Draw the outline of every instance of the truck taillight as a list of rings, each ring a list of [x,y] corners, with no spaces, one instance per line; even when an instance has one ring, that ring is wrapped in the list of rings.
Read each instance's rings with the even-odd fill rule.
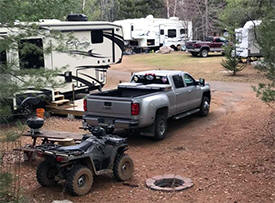
[[[87,100],[85,98],[83,101],[83,108],[86,113],[87,110]]]
[[[131,115],[139,115],[140,108],[139,110],[139,104],[137,103],[132,103],[131,106]]]

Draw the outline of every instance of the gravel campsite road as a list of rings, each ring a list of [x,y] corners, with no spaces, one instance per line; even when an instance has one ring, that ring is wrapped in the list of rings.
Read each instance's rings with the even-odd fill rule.
[[[37,163],[24,163],[21,171],[23,175],[21,186],[31,202],[49,202],[60,199],[68,199],[74,202],[232,202],[275,202],[275,162],[274,145],[275,123],[275,113],[273,109],[259,100],[248,83],[216,82],[210,82],[212,90],[212,99],[210,112],[208,116],[203,118],[196,115],[175,121],[169,121],[167,137],[163,141],[157,142],[149,138],[137,136],[128,136],[129,146],[128,154],[134,159],[135,169],[134,175],[128,186],[116,181],[110,176],[104,176],[96,177],[91,192],[84,197],[73,197],[63,191],[62,185],[52,188],[42,188],[35,179],[35,167]],[[192,188],[178,192],[166,192],[152,191],[145,186],[146,179],[155,176],[164,174],[175,174],[185,177],[191,178],[194,184]],[[74,132],[79,132],[78,128],[81,124],[81,120],[68,120],[64,118],[52,117],[46,121],[44,129],[64,130]],[[120,80],[128,81],[130,72],[116,70],[109,70],[108,81],[112,81],[106,88],[112,87]],[[23,141],[27,143],[28,141],[26,137]]]

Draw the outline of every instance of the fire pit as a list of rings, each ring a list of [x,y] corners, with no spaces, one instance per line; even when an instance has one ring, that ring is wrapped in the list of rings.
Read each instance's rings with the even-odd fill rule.
[[[189,178],[185,178],[178,175],[173,174],[169,174],[167,175],[157,176],[150,178],[146,180],[146,186],[151,189],[155,190],[166,191],[180,191],[189,188],[193,186],[193,183],[191,179]]]

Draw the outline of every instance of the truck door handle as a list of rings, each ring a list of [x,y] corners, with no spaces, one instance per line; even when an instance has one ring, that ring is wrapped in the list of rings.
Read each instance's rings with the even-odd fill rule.
[[[111,107],[112,105],[112,103],[110,102],[104,102],[104,106],[107,107]]]
[[[188,90],[188,93],[191,93],[192,91],[193,90]]]

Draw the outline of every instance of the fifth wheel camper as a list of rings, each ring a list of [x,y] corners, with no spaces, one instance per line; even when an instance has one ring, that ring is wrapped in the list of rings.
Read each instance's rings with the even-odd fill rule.
[[[61,104],[60,98],[68,102],[74,94],[87,93],[92,90],[101,88],[106,83],[106,72],[110,65],[121,62],[124,46],[122,27],[113,23],[107,22],[81,21],[62,21],[50,19],[32,23],[37,25],[39,30],[46,32],[59,32],[65,36],[71,35],[72,39],[64,41],[64,45],[67,47],[67,51],[61,51],[53,50],[48,53],[45,49],[47,43],[57,43],[54,39],[50,39],[45,35],[29,37],[20,40],[17,47],[14,49],[1,51],[0,63],[12,62],[17,64],[16,67],[23,69],[38,69],[42,68],[52,70],[64,67],[66,68],[55,78],[64,84],[56,88],[46,87],[40,90],[23,90],[18,93],[13,100],[13,106],[15,110],[33,100],[33,95],[43,95],[50,99],[51,103]],[[30,26],[30,24],[19,22],[20,26],[13,28],[8,28],[2,25],[0,28],[0,38],[3,39],[10,35],[15,35],[23,32],[21,28],[25,26]],[[42,49],[39,53],[22,53],[25,44],[32,44]]]

